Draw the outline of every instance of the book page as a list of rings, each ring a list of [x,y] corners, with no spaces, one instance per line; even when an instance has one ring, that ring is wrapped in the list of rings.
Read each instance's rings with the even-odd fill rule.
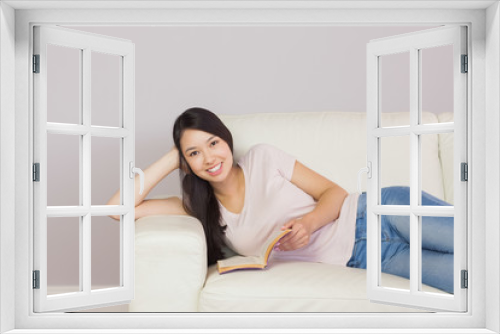
[[[285,230],[283,231],[280,230],[273,232],[263,245],[260,251],[260,256],[263,260],[264,262],[266,258],[267,258],[277,242],[288,233],[292,231],[290,230]]]
[[[234,256],[227,259],[217,261],[217,266],[220,273],[230,272],[231,271],[241,269],[254,269],[258,268],[262,269],[266,267],[267,265],[268,258],[276,243],[285,235],[292,230],[288,230],[282,231],[281,230],[273,233],[263,245],[261,249],[261,256]]]

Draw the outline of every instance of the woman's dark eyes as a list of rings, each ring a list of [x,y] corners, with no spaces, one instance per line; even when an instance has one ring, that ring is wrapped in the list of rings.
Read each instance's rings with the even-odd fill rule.
[[[192,151],[192,152],[188,154],[190,155],[188,156],[193,157],[199,154],[199,152],[197,151]],[[218,144],[220,142],[217,140],[215,140],[211,142],[210,145],[210,146],[214,146]]]

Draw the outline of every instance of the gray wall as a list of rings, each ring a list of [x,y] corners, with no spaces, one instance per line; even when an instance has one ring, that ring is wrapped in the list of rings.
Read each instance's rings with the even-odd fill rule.
[[[147,167],[173,145],[171,133],[173,123],[178,114],[192,106],[203,106],[217,113],[241,114],[259,112],[332,111],[366,111],[366,43],[370,40],[425,29],[429,27],[208,27],[80,27],[77,29],[132,40],[136,46],[136,166]],[[402,86],[399,91],[394,91],[393,98],[387,106],[387,111],[400,111],[405,109],[409,94]],[[178,178],[176,174],[159,185],[150,195],[178,194]],[[434,81],[434,87],[443,87],[439,82]],[[450,110],[446,105],[436,111]],[[114,189],[103,190],[108,196]]]
[[[238,114],[261,112],[334,111],[364,112],[366,108],[366,45],[369,40],[425,29],[429,27],[351,27],[68,27],[90,32],[127,39],[136,44],[136,166],[144,169],[167,151],[173,144],[171,133],[174,120],[184,110],[193,106],[205,107],[217,113]],[[78,280],[76,271],[66,269],[78,256],[78,247],[74,247],[76,228],[63,228],[60,222],[55,222],[51,231],[55,246],[49,247],[49,282],[54,285],[64,285]],[[120,150],[112,140],[104,139],[93,147],[93,204],[104,204],[119,186],[116,172]],[[114,285],[117,279],[119,251],[116,224],[110,221],[102,221],[102,231],[93,235],[94,285]],[[64,163],[53,157],[52,171],[58,175],[49,180],[49,205],[63,205],[78,188],[78,172],[65,167],[78,164],[78,156],[70,153],[75,144],[65,141],[54,146],[55,156],[65,157]],[[426,84],[427,96],[436,95],[435,102],[427,108],[436,113],[453,110],[451,91],[444,89],[442,78],[449,81],[450,76],[440,75]],[[408,111],[408,88],[393,85],[390,100],[384,102],[384,111]],[[149,196],[179,193],[179,181],[177,173],[172,173]],[[96,73],[105,78],[107,72],[114,73],[115,65],[103,63]],[[100,85],[100,94],[94,93],[96,97],[116,94],[112,85]],[[391,76],[398,80],[406,80],[408,73],[397,70],[397,63]],[[107,117],[111,123],[117,118],[115,114],[106,115],[106,107],[98,116],[105,124]],[[54,112],[67,112],[63,109]]]

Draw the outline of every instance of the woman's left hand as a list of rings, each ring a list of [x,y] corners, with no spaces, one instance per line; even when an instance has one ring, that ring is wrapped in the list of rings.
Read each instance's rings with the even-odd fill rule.
[[[312,232],[309,229],[307,224],[304,220],[299,218],[300,219],[295,219],[288,222],[282,226],[282,230],[290,229],[293,230],[280,240],[279,243],[278,249],[282,251],[288,251],[295,250],[301,248],[305,246],[309,243]]]

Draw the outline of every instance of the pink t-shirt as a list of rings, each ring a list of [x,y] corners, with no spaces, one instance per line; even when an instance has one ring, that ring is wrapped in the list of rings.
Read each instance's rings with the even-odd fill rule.
[[[274,231],[279,230],[286,222],[303,216],[314,209],[316,203],[313,198],[291,182],[292,175],[296,159],[288,154],[270,145],[260,144],[251,148],[239,162],[245,176],[245,197],[243,209],[239,214],[230,212],[221,205],[222,225],[227,225],[226,234],[226,242],[228,246],[238,253],[246,256],[257,255],[262,245]],[[277,259],[327,263],[345,265],[352,255],[355,235],[355,228],[358,194],[350,194],[344,202],[338,219],[324,226],[312,234],[309,244],[299,249],[292,251],[272,251],[270,260]]]

